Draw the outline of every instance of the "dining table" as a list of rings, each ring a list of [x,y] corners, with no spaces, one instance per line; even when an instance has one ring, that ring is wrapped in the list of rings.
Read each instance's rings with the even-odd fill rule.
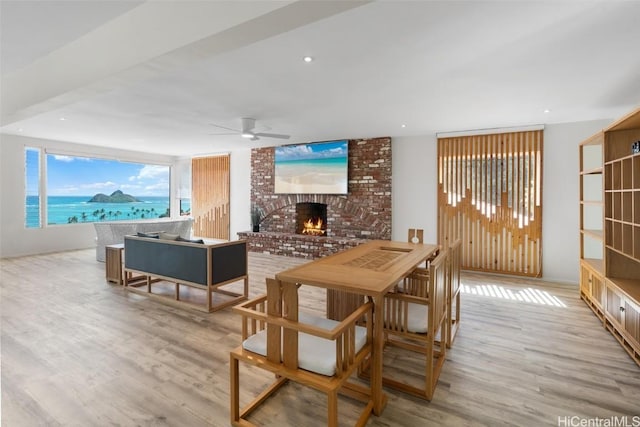
[[[275,277],[281,282],[283,287],[290,286],[297,289],[299,285],[313,286],[327,289],[327,293],[334,292],[368,297],[374,302],[372,349],[370,371],[371,390],[374,414],[379,415],[384,411],[387,399],[382,387],[384,338],[383,319],[384,295],[418,266],[438,252],[439,246],[435,244],[403,242],[383,240],[371,240],[356,247],[279,272]]]

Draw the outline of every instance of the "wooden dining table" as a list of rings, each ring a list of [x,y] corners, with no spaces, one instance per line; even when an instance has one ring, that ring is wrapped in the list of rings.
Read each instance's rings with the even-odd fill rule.
[[[384,336],[383,329],[383,313],[384,295],[420,264],[434,255],[439,249],[438,245],[378,240],[373,240],[356,247],[277,273],[276,278],[285,286],[297,287],[298,284],[325,288],[329,291],[338,291],[370,297],[374,303],[373,330],[373,346],[371,358],[371,384],[374,415],[380,415],[386,404],[386,396],[383,391],[382,386]]]

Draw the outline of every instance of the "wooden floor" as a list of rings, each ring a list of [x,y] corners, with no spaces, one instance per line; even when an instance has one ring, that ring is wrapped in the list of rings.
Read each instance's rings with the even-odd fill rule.
[[[2,426],[229,426],[229,351],[240,343],[239,318],[228,309],[210,314],[170,307],[104,281],[104,264],[96,262],[93,249],[30,257],[1,260],[1,386]],[[370,418],[369,426],[483,425],[544,426],[571,425],[568,420],[628,416],[628,422],[640,421],[640,370],[578,297],[578,287],[538,281],[463,273],[462,322],[454,347],[449,351],[433,401],[427,402],[388,390],[389,402],[382,416]],[[267,426],[314,426],[324,424],[326,403],[323,396],[296,385],[289,385],[254,416],[255,422]],[[264,292],[264,278],[304,260],[250,253],[250,289],[252,296]],[[241,373],[242,397],[244,401],[271,378],[248,368]],[[302,293],[301,304],[313,310],[324,310],[324,294],[310,287]],[[389,354],[384,363],[398,367],[411,367],[413,362],[400,354]],[[352,422],[358,407],[350,402],[340,405],[341,416]]]

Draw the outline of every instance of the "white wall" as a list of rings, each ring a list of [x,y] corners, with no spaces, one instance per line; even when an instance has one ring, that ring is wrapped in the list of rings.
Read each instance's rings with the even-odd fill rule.
[[[234,240],[238,239],[237,232],[251,230],[250,211],[251,162],[251,150],[247,148],[235,150],[230,154],[230,184],[231,189],[230,194],[230,210],[231,214],[230,223],[230,240]]]
[[[392,137],[392,240],[406,241],[408,228],[418,228],[423,229],[425,233],[424,238],[426,242],[437,242],[437,139],[435,135],[416,137]]]
[[[577,283],[579,277],[579,143],[610,124],[611,120],[594,121],[551,125],[546,125],[544,135],[543,194],[543,235],[542,240],[543,262],[543,278],[551,280],[565,282]]]
[[[563,124],[547,125],[544,132],[543,195],[543,277],[548,280],[573,283],[578,283],[579,251],[579,191],[578,146],[580,142],[608,125],[610,120],[595,121]],[[402,241],[406,240],[407,228],[423,228],[425,232],[425,241],[437,242],[437,137],[433,136],[403,138],[399,137],[393,138],[393,200],[392,239]]]
[[[82,224],[50,226],[39,229],[27,229],[24,225],[25,195],[25,159],[24,150],[25,146],[36,147],[43,147],[90,156],[102,156],[135,162],[156,162],[165,164],[174,163],[174,157],[101,148],[91,146],[7,135],[2,135],[0,143],[0,257],[12,257],[51,252],[95,247],[95,232],[92,223]],[[174,208],[171,212],[178,212]]]

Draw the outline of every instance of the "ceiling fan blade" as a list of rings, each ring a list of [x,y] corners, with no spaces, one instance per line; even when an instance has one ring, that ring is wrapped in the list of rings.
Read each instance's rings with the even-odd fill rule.
[[[265,133],[259,132],[260,133],[256,133],[253,135],[271,138],[284,139],[289,139],[290,137],[290,135],[278,134],[269,133]]]
[[[209,133],[208,135],[218,136],[231,135],[236,135],[239,133],[235,132],[228,132],[224,133]]]
[[[239,133],[241,132],[240,130],[227,127],[211,123],[208,125],[223,129],[231,131],[235,133]]]

